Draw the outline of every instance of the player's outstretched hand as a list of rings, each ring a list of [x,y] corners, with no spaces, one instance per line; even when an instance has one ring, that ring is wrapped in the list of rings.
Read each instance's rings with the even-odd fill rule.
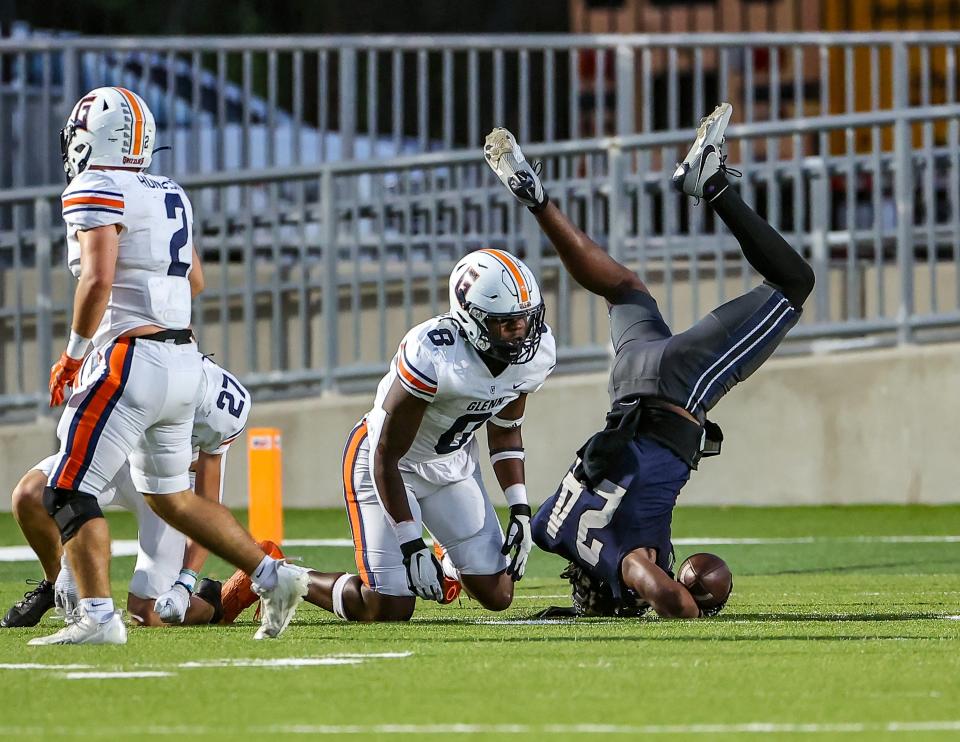
[[[49,385],[50,397],[50,407],[60,406],[65,400],[65,390],[66,386],[74,387],[77,375],[84,360],[71,357],[65,351],[56,363],[52,366]]]
[[[154,608],[160,619],[166,623],[175,624],[180,624],[184,622],[191,598],[191,594],[187,588],[180,583],[176,583],[172,588],[157,598]]]
[[[428,548],[423,539],[419,538],[401,544],[401,549],[403,556],[403,563],[406,570],[408,586],[410,590],[422,599],[440,602],[443,598],[443,591],[441,586],[443,581],[443,573],[441,565],[432,550]]]
[[[510,519],[505,540],[501,551],[503,555],[513,554],[506,573],[515,581],[519,581],[524,575],[528,558],[533,546],[531,523],[531,508],[525,504],[517,504],[510,507]]]
[[[540,180],[537,169],[528,163],[511,132],[504,128],[496,127],[485,138],[484,155],[487,163],[505,185],[521,203],[534,211],[538,211],[546,205],[549,200]]]

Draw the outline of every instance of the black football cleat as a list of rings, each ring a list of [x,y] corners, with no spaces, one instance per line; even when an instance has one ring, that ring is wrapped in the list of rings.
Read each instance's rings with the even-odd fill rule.
[[[23,598],[12,606],[0,622],[0,627],[7,628],[19,628],[36,626],[40,621],[45,613],[54,608],[54,584],[46,580],[39,581],[27,580],[27,585],[38,585],[34,589],[24,594]]]
[[[214,614],[209,624],[219,624],[224,614],[221,594],[222,588],[222,583],[208,578],[203,578],[200,583],[194,595],[211,604],[214,609]]]

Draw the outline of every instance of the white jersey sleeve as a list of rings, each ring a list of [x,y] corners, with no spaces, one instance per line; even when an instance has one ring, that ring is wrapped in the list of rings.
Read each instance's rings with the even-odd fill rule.
[[[245,427],[251,407],[251,398],[247,389],[234,377],[209,359],[205,358],[203,364],[203,395],[194,417],[193,441],[194,448],[211,455],[220,455],[225,453],[231,444],[242,432]]]
[[[426,332],[421,325],[409,332],[402,341],[392,364],[398,380],[405,390],[415,396],[428,402],[432,402],[439,391],[439,375],[437,371],[437,360],[432,345],[426,336]]]
[[[123,189],[115,180],[110,171],[88,170],[75,177],[62,194],[62,214],[67,227],[68,235],[74,235],[77,231],[115,224],[124,224],[126,207]]]

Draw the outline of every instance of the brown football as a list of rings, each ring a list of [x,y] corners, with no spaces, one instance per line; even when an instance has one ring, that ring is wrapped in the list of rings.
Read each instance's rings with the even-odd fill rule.
[[[732,574],[723,559],[711,553],[696,553],[685,559],[678,569],[677,578],[691,593],[701,609],[706,610],[723,604],[729,596],[733,586]]]

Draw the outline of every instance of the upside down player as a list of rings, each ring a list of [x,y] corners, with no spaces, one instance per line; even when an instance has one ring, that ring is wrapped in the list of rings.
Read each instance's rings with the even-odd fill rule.
[[[592,437],[581,449],[556,493],[541,506],[532,522],[536,545],[572,560],[572,572],[585,574],[598,590],[607,588],[623,604],[647,603],[662,617],[690,618],[717,613],[723,605],[701,606],[688,589],[672,577],[671,519],[677,496],[705,451],[702,442],[713,440],[711,454],[719,451],[720,430],[706,419],[706,415],[733,386],[748,377],[767,359],[798,320],[803,303],[813,288],[814,275],[808,264],[729,187],[721,144],[732,110],[725,102],[701,122],[694,144],[674,175],[674,185],[685,194],[707,201],[737,239],[749,264],[765,279],[761,285],[719,307],[684,332],[673,335],[640,277],[613,259],[568,220],[550,199],[508,130],[496,128],[486,139],[485,159],[517,199],[531,210],[575,281],[608,301],[614,357],[609,386],[611,404],[606,429]]]
[[[172,527],[155,514],[137,491],[126,462],[98,497],[101,506],[118,505],[135,514],[138,527],[138,554],[127,597],[127,610],[138,624],[146,626],[207,624],[218,622],[221,616],[220,583],[212,580],[197,581],[208,554],[207,550]],[[56,602],[69,620],[74,616],[78,601],[75,582],[66,557],[61,558],[60,536],[55,523],[44,509],[41,496],[56,459],[52,455],[25,473],[13,493],[13,510],[19,526],[40,560],[45,580],[9,610],[0,627],[33,627]],[[191,488],[198,496],[218,503],[222,501],[225,459],[230,445],[244,429],[251,407],[250,394],[234,377],[208,358],[203,358],[202,394],[194,416],[192,439],[194,461],[191,470]],[[81,371],[80,386],[86,381]],[[87,362],[86,371],[94,364]]]
[[[458,583],[487,610],[505,610],[512,602],[515,582],[523,576],[532,542],[524,473],[521,428],[527,394],[538,391],[555,365],[555,341],[544,319],[544,306],[538,285],[530,270],[514,256],[499,250],[480,250],[467,255],[456,264],[449,281],[451,312],[431,319],[408,331],[378,389],[374,406],[349,436],[344,454],[343,483],[359,575],[311,572],[307,600],[349,621],[409,620],[415,609],[415,597],[448,603]],[[475,431],[485,424],[493,469],[511,509],[506,539],[481,479]],[[424,525],[442,547],[444,555],[439,560],[423,541]]]

